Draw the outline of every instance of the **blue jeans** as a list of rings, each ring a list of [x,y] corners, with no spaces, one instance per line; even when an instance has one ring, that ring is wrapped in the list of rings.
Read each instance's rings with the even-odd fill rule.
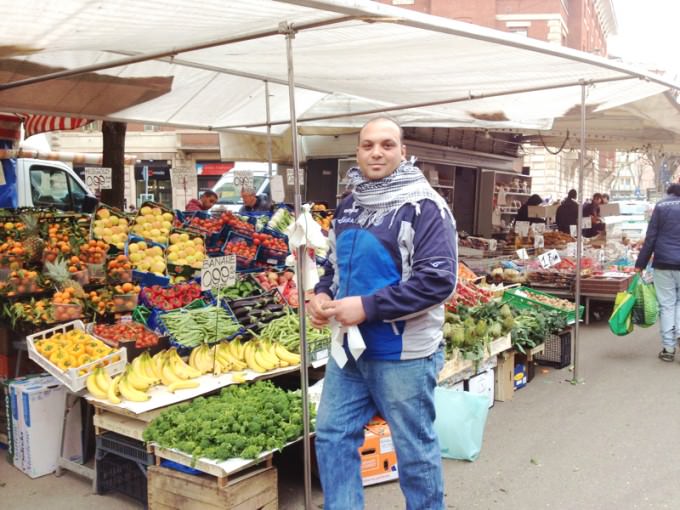
[[[676,340],[680,335],[680,270],[666,270],[654,269],[654,284],[659,308],[660,318],[659,318],[662,343],[664,348],[671,351],[676,348]]]
[[[442,349],[429,357],[412,360],[350,360],[341,370],[332,358],[328,362],[316,424],[316,452],[324,498],[324,510],[358,510],[364,508],[364,501],[359,450],[364,440],[364,427],[375,414],[380,414],[389,424],[397,457],[400,484],[408,510],[444,510],[444,499],[440,449],[433,425],[435,417],[434,394],[438,374],[445,362]]]

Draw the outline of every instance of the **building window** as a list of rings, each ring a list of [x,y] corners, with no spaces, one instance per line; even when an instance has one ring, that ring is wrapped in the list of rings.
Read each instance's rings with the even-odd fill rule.
[[[143,130],[146,132],[156,132],[160,131],[160,126],[151,124],[144,124],[143,126]]]
[[[511,33],[526,37],[528,37],[528,29],[526,28],[514,28],[510,29],[510,31]]]

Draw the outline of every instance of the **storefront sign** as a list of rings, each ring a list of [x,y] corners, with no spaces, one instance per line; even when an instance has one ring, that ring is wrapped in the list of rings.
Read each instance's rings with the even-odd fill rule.
[[[84,180],[87,187],[94,191],[101,190],[112,189],[111,168],[105,167],[85,167],[84,172]]]
[[[235,285],[236,281],[236,257],[234,254],[221,257],[210,257],[204,260],[201,272],[201,288],[203,291],[228,287]]]
[[[243,188],[250,189],[254,189],[254,180],[252,171],[247,171],[235,170],[234,173],[233,185],[239,194]]]
[[[562,261],[559,254],[556,249],[552,249],[538,256],[539,263],[540,263],[542,268],[545,269],[549,268],[558,264]]]

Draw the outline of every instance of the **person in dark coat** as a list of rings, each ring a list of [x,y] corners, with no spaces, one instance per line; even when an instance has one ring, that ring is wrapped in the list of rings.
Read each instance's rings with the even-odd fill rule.
[[[578,210],[577,193],[575,189],[571,189],[568,193],[567,197],[561,203],[556,212],[556,221],[559,231],[569,234],[571,233],[570,228],[571,225],[577,225],[578,217]]]
[[[520,221],[527,221],[531,223],[544,223],[546,222],[545,218],[529,217],[528,206],[537,206],[541,204],[544,200],[538,195],[533,193],[529,198],[518,210],[515,220],[515,222]]]

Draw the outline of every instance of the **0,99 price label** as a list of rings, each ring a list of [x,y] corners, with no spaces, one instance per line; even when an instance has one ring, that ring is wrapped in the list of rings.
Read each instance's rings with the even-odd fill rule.
[[[209,258],[205,259],[201,271],[201,288],[203,291],[228,287],[235,285],[236,281],[236,255],[226,255],[228,256]]]

